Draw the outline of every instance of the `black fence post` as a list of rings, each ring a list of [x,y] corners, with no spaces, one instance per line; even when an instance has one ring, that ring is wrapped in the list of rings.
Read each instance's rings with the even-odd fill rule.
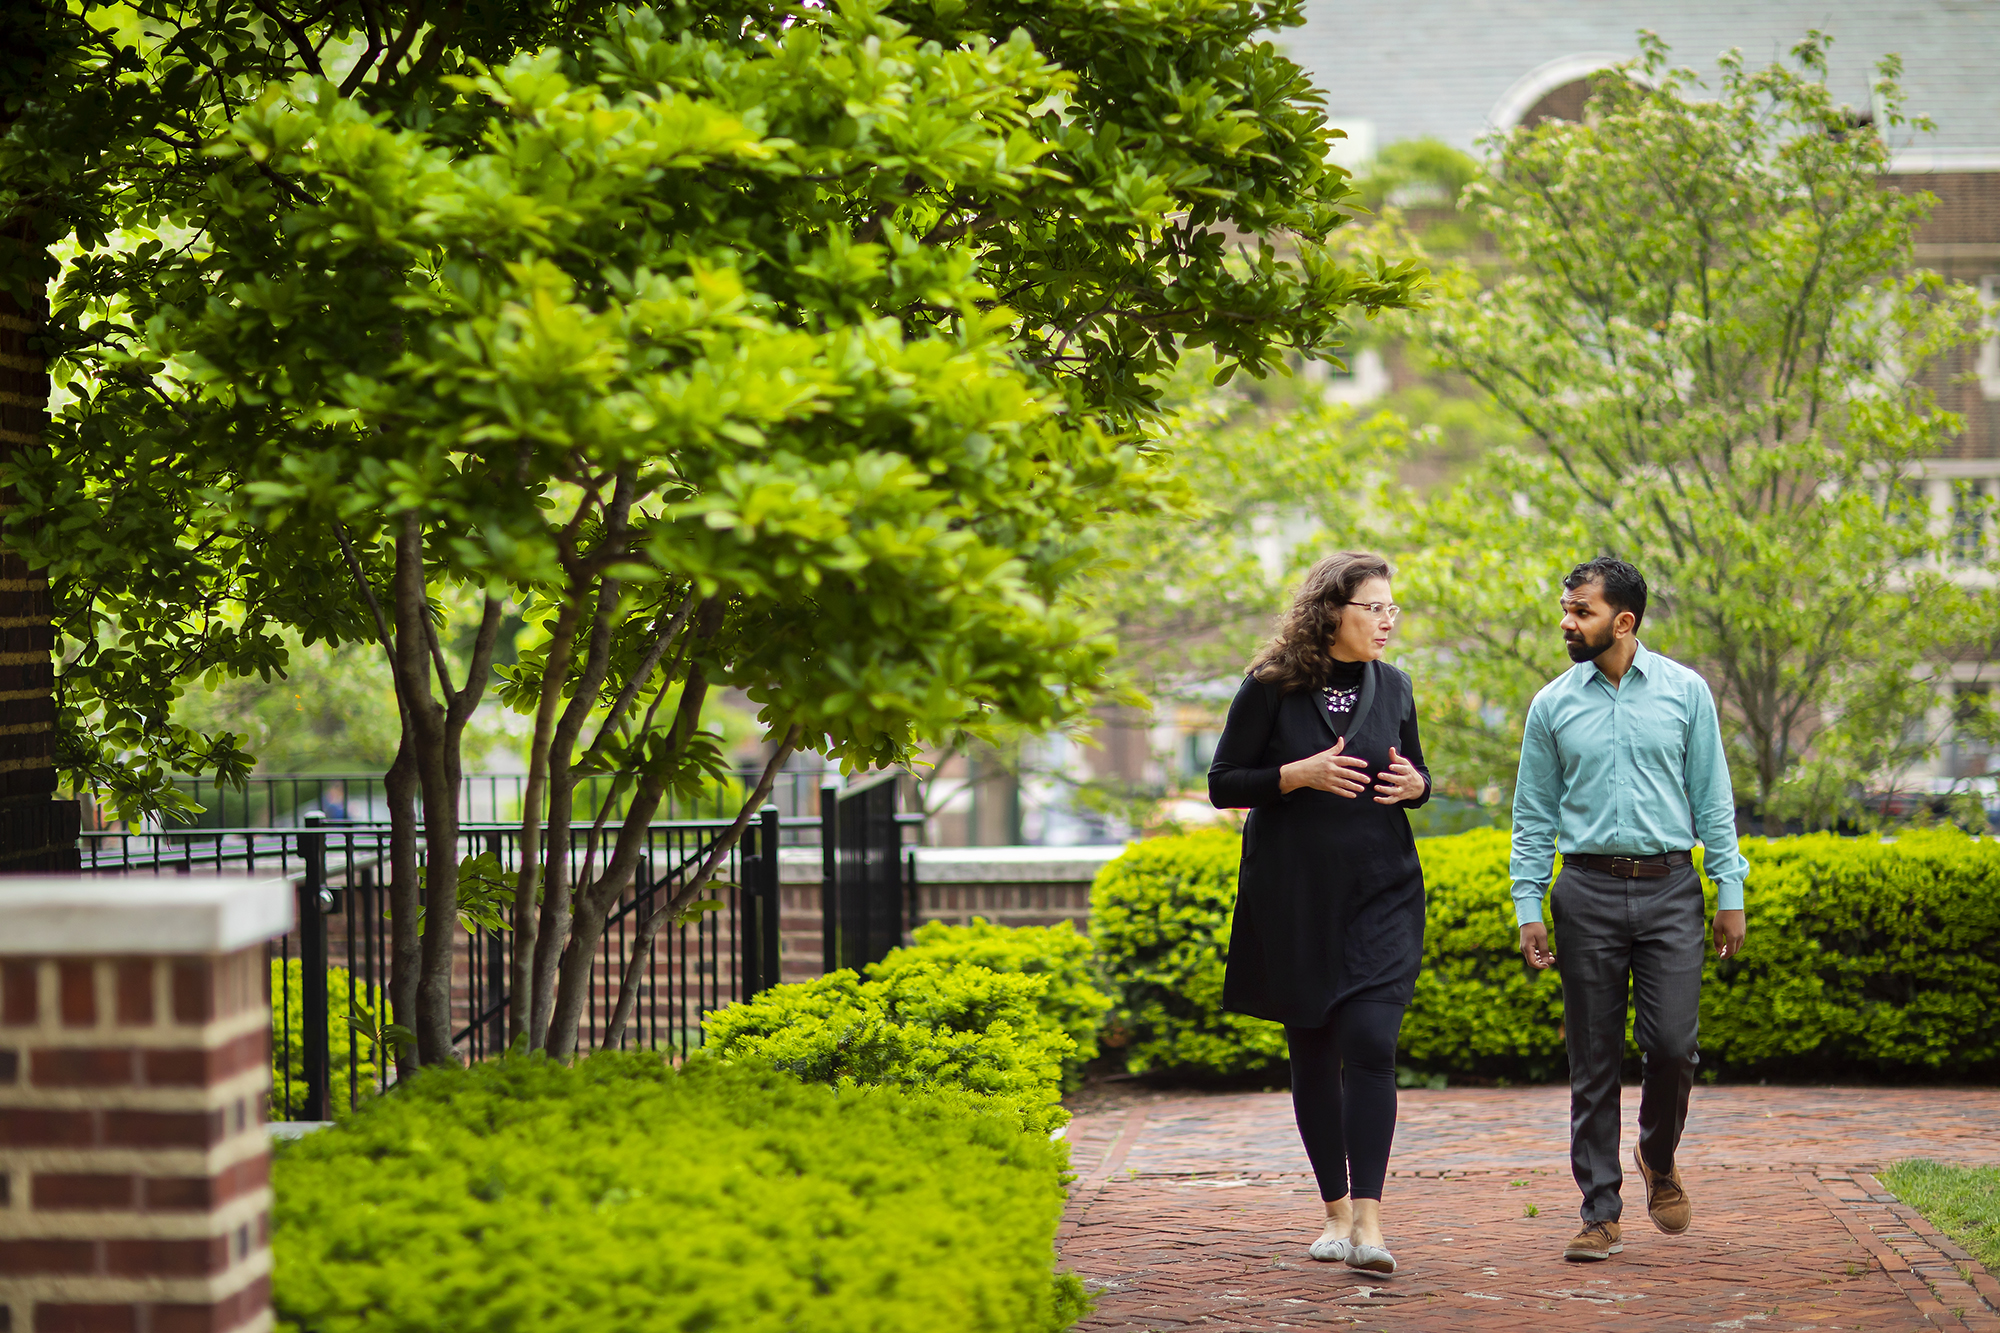
[[[301,967],[301,1032],[305,1079],[305,1100],[301,1118],[320,1122],[329,1118],[330,1053],[328,991],[328,946],[325,910],[322,900],[325,884],[325,841],[323,813],[307,813],[299,841],[304,870],[298,896]]]
[[[781,885],[781,817],[778,805],[766,804],[761,812],[762,836],[760,847],[765,857],[761,870],[759,889],[762,906],[760,912],[762,959],[761,975],[765,988],[781,984],[782,910]]]
[[[780,982],[780,894],[779,871],[780,815],[777,805],[768,803],[761,809],[759,822],[751,832],[749,851],[743,858],[739,899],[742,954],[740,996],[745,1001]]]
[[[839,785],[832,782],[824,782],[821,787],[820,811],[822,828],[823,874],[823,972],[830,973],[841,967],[839,878]]]
[[[475,1021],[483,1005],[491,1011],[485,1055],[494,1056],[507,1050],[507,987],[511,977],[506,954],[506,942],[499,931],[482,930],[486,936],[487,952],[484,977],[487,995],[470,997],[469,1014]],[[496,832],[487,837],[486,851],[504,867],[505,852],[501,835]]]

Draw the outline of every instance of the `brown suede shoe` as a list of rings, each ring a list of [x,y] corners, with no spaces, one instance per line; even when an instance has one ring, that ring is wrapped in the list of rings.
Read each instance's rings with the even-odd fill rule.
[[[1677,1235],[1684,1233],[1691,1223],[1692,1209],[1691,1202],[1682,1185],[1677,1166],[1663,1178],[1648,1168],[1635,1144],[1633,1159],[1647,1190],[1648,1213],[1656,1228],[1664,1234]]]
[[[1622,1251],[1620,1224],[1616,1222],[1587,1223],[1581,1232],[1567,1244],[1563,1257],[1570,1261],[1602,1261]]]

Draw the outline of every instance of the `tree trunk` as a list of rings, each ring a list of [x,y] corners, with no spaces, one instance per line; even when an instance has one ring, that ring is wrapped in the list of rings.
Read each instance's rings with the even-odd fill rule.
[[[561,608],[549,648],[539,697],[523,806],[515,898],[512,910],[514,935],[510,982],[509,1044],[526,1036],[531,1050],[542,1046],[546,1017],[538,998],[538,952],[546,883],[542,873],[542,834],[548,778],[549,752],[561,692],[559,682],[567,678],[579,612],[573,602]]]
[[[618,476],[611,501],[604,509],[604,533],[590,559],[565,556],[568,584],[564,623],[575,624],[594,576],[598,579],[584,669],[549,740],[546,761],[549,804],[543,878],[544,887],[535,948],[530,1043],[553,1050],[551,1021],[555,1006],[555,978],[566,952],[575,907],[569,866],[576,776],[573,760],[577,739],[595,706],[608,668],[622,586],[619,579],[597,576],[592,572],[623,555],[629,515],[636,491],[636,474],[627,471]],[[545,672],[542,697],[545,707],[550,699],[551,673]],[[558,694],[566,683],[566,672],[552,681]],[[574,1044],[573,1034],[563,1040],[566,1048]]]
[[[411,739],[406,726],[396,759],[385,775],[385,790],[390,810],[390,903],[392,964],[390,998],[393,1021],[398,1025],[414,1032],[421,972],[421,936],[418,923],[422,901],[417,850],[417,777]],[[394,1044],[399,1079],[413,1073],[420,1064],[416,1049],[405,1042]]]
[[[457,912],[457,791],[448,780],[446,715],[431,690],[433,628],[430,623],[424,563],[424,540],[421,516],[409,511],[397,521],[393,606],[396,625],[396,667],[407,709],[409,750],[422,801],[422,838],[424,854],[423,924],[415,1010],[406,1021],[416,1034],[418,1063],[426,1065],[451,1061],[451,965]]]
[[[791,728],[766,765],[755,790],[746,798],[730,828],[718,837],[696,873],[665,902],[657,903],[635,931],[612,1015],[600,1044],[600,1049],[616,1049],[636,1007],[636,999],[646,960],[661,929],[672,922],[713,878],[731,851],[737,846],[748,823],[768,799],[779,770],[795,750],[802,730],[796,725]],[[762,849],[762,854],[776,856],[777,848]]]
[[[688,671],[667,749],[654,770],[644,774],[624,819],[614,851],[601,874],[589,885],[580,887],[569,924],[569,936],[560,955],[555,1002],[547,1030],[546,1048],[555,1058],[568,1059],[580,1045],[578,1029],[588,1001],[597,945],[602,939],[607,915],[633,874],[644,847],[646,829],[662,798],[670,775],[699,722],[708,686],[704,669],[698,661]],[[699,638],[711,638],[720,624],[720,609],[710,604],[697,621],[696,633]]]

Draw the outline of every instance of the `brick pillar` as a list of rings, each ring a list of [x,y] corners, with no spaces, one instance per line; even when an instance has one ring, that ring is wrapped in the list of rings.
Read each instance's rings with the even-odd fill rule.
[[[54,612],[45,570],[30,565],[14,548],[0,540],[0,871],[29,873],[73,870],[78,867],[79,810],[76,800],[52,800],[57,787],[55,752],[57,713],[54,677]],[[41,447],[50,385],[38,339],[42,318],[39,300],[26,308],[12,294],[0,289],[0,460]],[[0,228],[0,244],[25,247],[35,242],[24,220],[16,218]],[[0,490],[0,516],[14,508],[17,498],[10,488]]]
[[[0,880],[0,1333],[249,1333],[270,1328],[268,1143],[264,1123],[269,1084],[269,971],[263,944],[291,926],[292,893],[282,881],[173,876],[157,878],[15,878]]]

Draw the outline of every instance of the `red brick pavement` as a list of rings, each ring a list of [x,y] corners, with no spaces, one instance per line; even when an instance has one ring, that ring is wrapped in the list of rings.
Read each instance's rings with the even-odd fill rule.
[[[1484,1329],[1920,1330],[1961,1329],[2000,1333],[2000,1284],[1887,1192],[1873,1173],[1900,1157],[2000,1164],[2000,1089],[1697,1088],[1680,1162],[1697,1214],[1688,1236],[1661,1237],[1644,1218],[1643,1200],[1626,1209],[1625,1253],[1604,1264],[1568,1265],[1559,1252],[1576,1227],[1578,1196],[1567,1169],[1566,1089],[1405,1091],[1384,1224],[1403,1271],[1384,1279],[1308,1260],[1304,1248],[1319,1232],[1317,1196],[1284,1093],[1106,1095],[1080,1107],[1070,1132],[1077,1181],[1058,1245],[1065,1260],[1098,1294],[1097,1312],[1079,1327],[1106,1333],[1307,1328]],[[1636,1089],[1626,1090],[1626,1149],[1635,1138]]]

